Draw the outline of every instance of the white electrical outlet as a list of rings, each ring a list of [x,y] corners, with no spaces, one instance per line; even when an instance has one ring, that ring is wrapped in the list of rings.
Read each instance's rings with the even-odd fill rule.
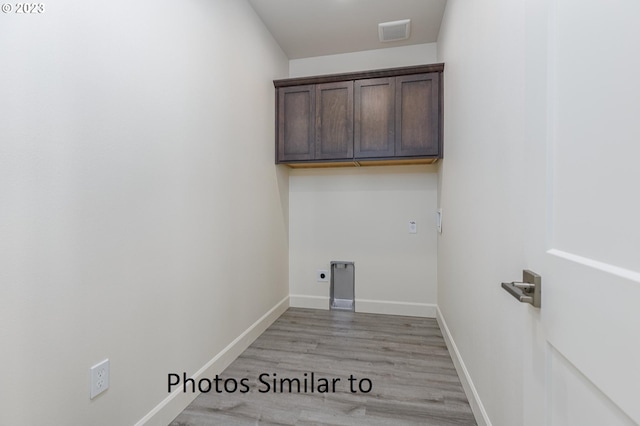
[[[91,379],[90,388],[90,398],[92,399],[109,388],[109,360],[105,358],[105,360],[97,364],[90,368],[90,375]]]
[[[409,233],[412,234],[416,234],[417,232],[417,222],[413,220],[410,220],[409,223]]]
[[[320,282],[328,282],[329,280],[329,274],[328,270],[317,270],[317,281]]]

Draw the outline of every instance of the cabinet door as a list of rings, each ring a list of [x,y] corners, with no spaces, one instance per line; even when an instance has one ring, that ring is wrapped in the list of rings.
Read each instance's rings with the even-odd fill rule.
[[[316,159],[353,159],[353,81],[347,82],[328,83],[316,85]]]
[[[302,160],[313,160],[315,155],[315,128],[314,124],[315,116],[315,85],[287,87],[278,89],[278,145],[277,158],[278,162]]]
[[[439,156],[439,73],[427,73],[415,75],[396,77],[396,120],[395,157],[412,156]]]
[[[354,158],[365,158],[390,157],[394,156],[395,130],[395,77],[372,79],[355,81],[355,118],[354,141]]]

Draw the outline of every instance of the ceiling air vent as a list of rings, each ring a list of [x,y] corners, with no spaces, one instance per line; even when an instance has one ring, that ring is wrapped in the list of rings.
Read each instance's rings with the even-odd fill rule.
[[[389,42],[403,40],[408,39],[410,34],[410,19],[406,19],[404,20],[394,21],[379,24],[379,38],[381,42]]]

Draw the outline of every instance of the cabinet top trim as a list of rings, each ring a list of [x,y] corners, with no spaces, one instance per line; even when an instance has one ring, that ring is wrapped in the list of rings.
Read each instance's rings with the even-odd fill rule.
[[[389,77],[434,72],[443,72],[444,68],[444,63],[433,64],[375,70],[317,76],[302,77],[274,80],[274,88],[313,84],[363,79]]]

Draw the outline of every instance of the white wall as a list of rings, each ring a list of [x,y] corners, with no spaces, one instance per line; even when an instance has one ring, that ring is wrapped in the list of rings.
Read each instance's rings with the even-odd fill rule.
[[[298,170],[292,171],[290,177],[290,289],[292,305],[329,309],[329,284],[316,283],[316,269],[329,269],[329,262],[333,260],[355,261],[356,310],[360,311],[425,316],[435,316],[436,292],[436,241],[434,221],[437,199],[437,166],[403,166],[399,167],[368,167],[356,169]],[[433,63],[437,60],[435,43],[291,60],[289,69],[290,77],[296,77],[416,65]],[[418,220],[419,234],[408,235],[408,220]],[[343,206],[336,210],[334,203],[339,203]]]
[[[120,425],[136,423],[167,397],[167,373],[172,372],[194,374],[288,295],[288,170],[273,165],[274,104],[272,79],[287,77],[288,61],[246,1],[231,0],[74,2],[65,0],[46,4],[46,13],[32,16],[4,14],[0,18],[0,250],[0,330],[1,424]],[[97,398],[89,401],[89,367],[107,357],[111,360],[111,388]],[[158,415],[151,423],[164,424],[171,420]],[[179,398],[170,413],[189,401]]]
[[[307,58],[291,60],[289,68],[290,77],[298,77],[327,74],[361,71],[376,69],[427,64],[437,62],[437,46],[435,42],[425,44],[379,49],[350,53]]]
[[[435,220],[437,177],[435,166],[398,166],[390,167],[293,170],[290,176],[290,287],[291,305],[329,309],[329,283],[316,281],[316,270],[330,268],[330,261],[355,261],[355,294],[357,311],[424,316],[434,316],[436,299],[436,241]],[[408,223],[411,219],[417,222],[418,234],[408,233]]]
[[[480,2],[448,0],[438,42],[439,59],[445,63],[444,91],[445,157],[440,169],[440,206],[443,210],[443,231],[438,240],[438,306],[486,411],[484,419],[490,419],[494,425],[521,425],[525,423],[523,417],[523,336],[532,329],[525,327],[527,311],[500,287],[500,282],[520,279],[523,270],[522,211],[526,203],[520,191],[523,173],[524,105],[524,1],[496,0]],[[484,416],[475,406],[477,417],[482,421]]]

